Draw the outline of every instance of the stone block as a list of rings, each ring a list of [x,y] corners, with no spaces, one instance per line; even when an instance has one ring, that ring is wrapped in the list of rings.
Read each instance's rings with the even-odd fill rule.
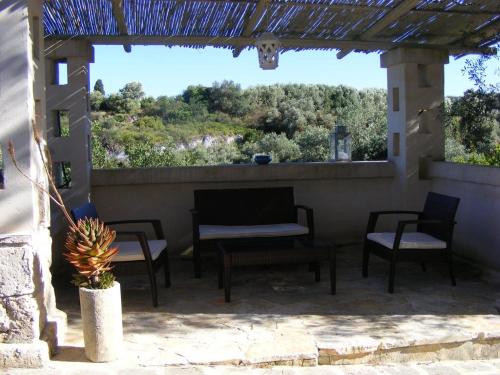
[[[386,52],[382,54],[380,59],[382,68],[386,68],[394,65],[406,63],[421,64],[447,64],[449,61],[448,51],[444,50],[417,48],[398,48]]]
[[[29,296],[19,296],[21,297],[4,298],[0,299],[0,343],[23,343],[33,341],[38,335],[38,322],[36,318],[38,315],[38,307],[34,299]]]
[[[39,368],[47,366],[49,362],[47,343],[41,340],[37,340],[28,344],[0,344],[0,368]]]
[[[0,273],[2,277],[0,280],[0,298],[30,294],[34,292],[33,273],[33,254],[29,236],[2,236],[0,239]]]

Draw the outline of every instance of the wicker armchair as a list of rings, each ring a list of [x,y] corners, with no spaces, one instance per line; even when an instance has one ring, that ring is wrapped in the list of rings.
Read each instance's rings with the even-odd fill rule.
[[[423,211],[382,211],[370,213],[364,245],[362,277],[368,277],[368,266],[370,254],[374,254],[390,262],[389,284],[388,289],[389,293],[394,293],[394,284],[396,263],[403,260],[412,260],[420,261],[425,272],[425,261],[434,258],[442,258],[447,261],[452,285],[456,285],[453,268],[452,257],[452,238],[455,221],[455,216],[459,202],[458,198],[430,192],[427,197]],[[375,232],[377,220],[382,215],[393,215],[395,214],[416,215],[418,219],[399,221],[395,232]],[[410,225],[417,225],[416,232],[408,232],[404,230]]]
[[[114,265],[122,265],[138,263],[145,263],[151,287],[153,307],[158,307],[158,296],[156,278],[156,273],[163,265],[165,274],[165,287],[171,287],[167,244],[161,224],[159,220],[126,220],[105,222],[106,225],[112,226],[119,225],[142,224],[144,223],[152,225],[157,239],[148,239],[144,231],[117,231],[117,237],[128,236],[137,238],[133,241],[115,241],[112,246],[119,247],[119,252],[113,259]],[[98,218],[97,211],[93,203],[88,203],[80,207],[72,209],[71,211],[74,221],[86,217],[91,218]]]

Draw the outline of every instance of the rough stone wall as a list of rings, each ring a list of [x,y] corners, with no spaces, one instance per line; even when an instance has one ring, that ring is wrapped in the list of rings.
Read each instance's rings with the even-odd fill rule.
[[[34,256],[31,245],[31,240],[29,236],[7,236],[0,238],[0,273],[2,277],[0,281],[0,297],[1,301],[0,312],[0,342],[5,343],[13,343],[28,342],[33,340],[39,336],[39,326],[37,316],[37,304],[33,297],[35,290],[35,286],[33,282],[34,274]]]
[[[0,109],[2,125],[0,144],[4,153],[4,185],[0,192],[0,207],[2,214],[0,218],[0,367],[42,367],[48,360],[50,343],[54,348],[65,321],[65,315],[56,309],[54,293],[51,283],[51,240],[49,232],[48,197],[42,193],[26,178],[19,173],[6,153],[8,141],[12,140],[16,151],[17,164],[33,180],[46,187],[47,183],[38,149],[33,137],[33,128],[37,128],[41,135],[45,135],[45,93],[44,44],[42,22],[42,2],[35,0],[1,0],[0,5]]]

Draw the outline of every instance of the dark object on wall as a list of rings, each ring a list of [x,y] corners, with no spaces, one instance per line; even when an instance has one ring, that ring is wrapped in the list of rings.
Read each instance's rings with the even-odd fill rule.
[[[260,165],[264,165],[268,164],[272,161],[272,157],[271,155],[262,154],[258,154],[254,155],[254,162]]]

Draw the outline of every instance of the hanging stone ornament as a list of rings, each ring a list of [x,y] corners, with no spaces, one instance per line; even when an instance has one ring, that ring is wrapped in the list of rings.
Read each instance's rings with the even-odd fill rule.
[[[280,41],[274,34],[269,32],[265,32],[258,37],[255,44],[258,51],[258,56],[260,68],[264,70],[269,70],[276,69],[278,66],[279,55]]]

